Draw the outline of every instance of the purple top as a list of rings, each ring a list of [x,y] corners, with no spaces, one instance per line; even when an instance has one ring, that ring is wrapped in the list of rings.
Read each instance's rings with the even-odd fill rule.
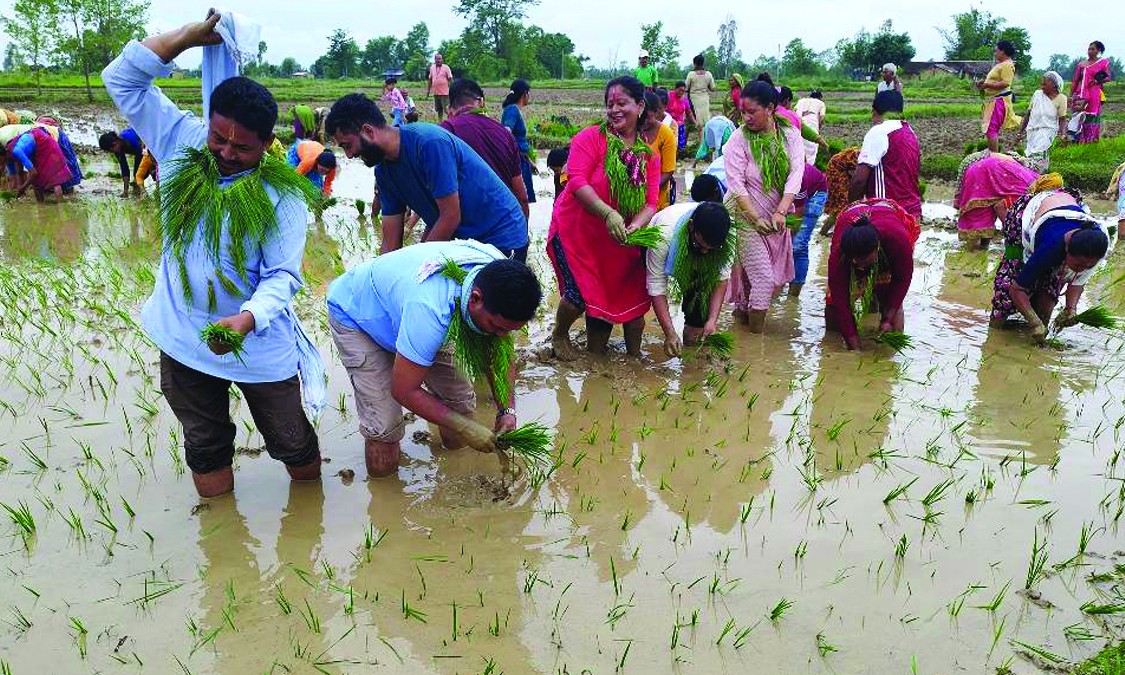
[[[442,127],[462,140],[479,155],[510,190],[513,178],[522,175],[521,171],[520,156],[514,136],[507,127],[484,115],[473,113],[465,113],[441,122]]]
[[[819,192],[823,192],[827,193],[828,188],[825,174],[818,169],[813,164],[806,163],[802,180],[800,192],[798,192],[795,198],[794,203],[795,208],[799,208],[803,206],[809,197]]]

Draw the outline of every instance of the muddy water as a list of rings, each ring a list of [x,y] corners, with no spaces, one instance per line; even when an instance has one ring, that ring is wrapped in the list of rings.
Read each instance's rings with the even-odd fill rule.
[[[800,296],[777,299],[763,337],[733,327],[738,344],[732,361],[664,360],[652,323],[641,364],[620,355],[561,366],[534,357],[550,324],[545,314],[531,326],[518,388],[520,415],[555,427],[559,465],[541,487],[501,484],[495,457],[435,448],[421,423],[410,424],[398,478],[366,481],[350,386],[327,337],[321,295],[331,277],[377,250],[377,225],[355,215],[352,198],[370,199],[371,172],[346,161],[336,188],[341,203],[311,229],[305,267],[310,289],[297,304],[330,365],[330,407],[318,423],[326,470],[322,485],[293,485],[265,454],[244,406],[234,403],[239,430],[235,496],[199,503],[180,459],[178,428],[160,397],[156,352],[134,325],[157,252],[149,207],[115,199],[113,181],[93,182],[95,197],[62,206],[19,204],[0,209],[4,263],[0,271],[1,503],[30,510],[37,532],[25,539],[5,520],[0,548],[0,657],[14,673],[127,671],[214,673],[277,672],[731,672],[832,673],[991,672],[1029,644],[1068,659],[1084,657],[1121,629],[1113,615],[1084,615],[1082,603],[1113,604],[1117,578],[1093,584],[1087,577],[1125,562],[1116,449],[1125,408],[1118,336],[1081,328],[1067,330],[1060,350],[1035,350],[1019,332],[989,331],[986,312],[997,253],[961,252],[954,233],[928,228],[917,246],[917,272],[905,311],[916,348],[900,356],[877,347],[851,354],[823,331],[824,247],[813,244],[813,275]],[[1123,303],[1115,259],[1090,292],[1119,313]],[[1036,539],[1048,560],[1032,596],[1021,594]],[[549,180],[541,181],[532,230],[541,240],[550,216]],[[1038,672],[1034,663],[1017,654],[1015,672]],[[1083,526],[1091,534],[1085,556],[1075,559]]]

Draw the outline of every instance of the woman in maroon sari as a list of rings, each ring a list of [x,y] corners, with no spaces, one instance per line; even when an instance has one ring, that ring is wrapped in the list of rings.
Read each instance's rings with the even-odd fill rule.
[[[587,350],[595,354],[605,353],[613,324],[623,324],[627,353],[638,356],[645,316],[651,303],[647,292],[644,249],[624,244],[626,234],[649,223],[656,210],[659,194],[661,162],[639,135],[645,117],[644,86],[634,77],[621,77],[610,81],[605,88],[606,121],[579,132],[572,140],[566,171],[568,178],[564,192],[556,201],[548,234],[548,251],[557,277],[560,299],[551,345],[559,360],[572,360],[578,357],[568,332],[575,321],[585,314],[587,321]]]

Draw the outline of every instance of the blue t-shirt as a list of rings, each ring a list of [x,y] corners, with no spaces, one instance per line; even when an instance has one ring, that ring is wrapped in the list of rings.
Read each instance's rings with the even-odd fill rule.
[[[510,129],[516,141],[517,146],[521,153],[528,154],[530,146],[527,136],[527,130],[524,118],[517,104],[511,104],[504,107],[502,112],[501,123],[506,127]]]
[[[428,262],[445,260],[461,245],[455,242],[433,242],[409,246],[374,258],[348,271],[329,285],[327,297],[328,310],[331,317],[344,326],[364,332],[385,350],[398,353],[418,365],[429,367],[445,342],[455,303],[460,299],[461,285],[437,272],[420,283],[417,281],[421,267]],[[409,330],[399,330],[403,326],[409,326]]]
[[[138,134],[132,127],[127,127],[118,136],[132,147],[125,150],[128,154],[139,154],[142,152],[143,144]]]
[[[455,238],[472,239],[493,245],[502,250],[518,249],[528,245],[527,225],[519,204],[510,190],[480,156],[461,140],[438,126],[424,123],[415,123],[401,128],[399,157],[394,161],[386,160],[374,167],[384,216],[399,215],[408,207],[418,213],[430,227],[437,222],[439,214],[437,200],[459,192],[461,221],[454,234]]]

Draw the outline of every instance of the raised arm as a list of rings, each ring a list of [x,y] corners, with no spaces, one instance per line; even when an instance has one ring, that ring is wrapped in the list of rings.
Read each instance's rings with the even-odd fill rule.
[[[109,96],[131,125],[146,142],[150,151],[158,162],[163,162],[172,156],[182,146],[201,147],[206,139],[207,123],[187,111],[181,110],[153,84],[153,78],[170,74],[169,64],[177,56],[190,47],[218,44],[222,39],[213,30],[220,18],[218,14],[212,14],[205,21],[188,24],[176,30],[147,38],[143,43],[130,42],[119,56],[103,70],[102,77]]]

